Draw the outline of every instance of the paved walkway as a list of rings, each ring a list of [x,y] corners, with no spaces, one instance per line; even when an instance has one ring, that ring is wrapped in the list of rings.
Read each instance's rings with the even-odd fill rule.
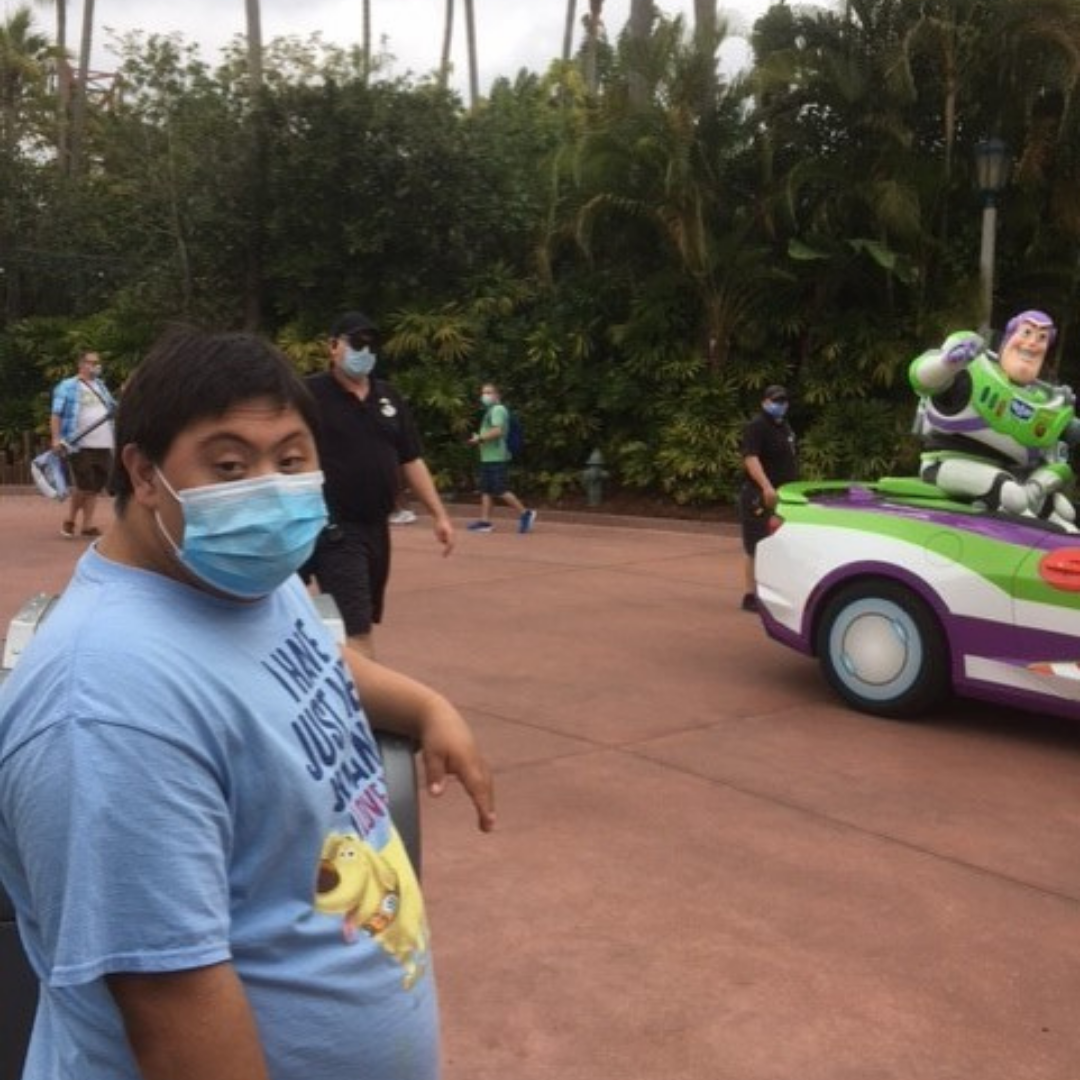
[[[500,827],[492,836],[479,835],[459,791],[424,805],[425,874],[444,1004],[447,1080],[1075,1080],[1080,1074],[1080,1035],[1074,1018],[1080,987],[1080,726],[960,704],[922,725],[879,722],[839,707],[810,662],[766,641],[755,619],[736,610],[741,591],[738,543],[730,527],[629,528],[548,518],[527,538],[503,525],[491,535],[461,534],[458,552],[443,560],[423,522],[395,530],[395,568],[385,627],[377,637],[382,658],[444,689],[474,723],[497,769]],[[81,545],[59,538],[57,509],[36,496],[0,496],[0,619],[6,620],[28,593],[61,586]]]

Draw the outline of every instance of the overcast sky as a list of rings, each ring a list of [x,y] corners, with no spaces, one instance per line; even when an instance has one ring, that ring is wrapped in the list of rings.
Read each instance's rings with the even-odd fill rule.
[[[543,73],[549,61],[561,54],[567,0],[474,0],[482,88],[486,89],[495,76],[513,77],[521,66]],[[200,44],[205,60],[217,60],[217,50],[245,27],[243,0],[96,0],[95,15],[100,43],[94,51],[94,65],[109,71],[110,57],[105,50],[106,28],[116,31],[179,32],[188,40]],[[372,0],[372,35],[396,60],[392,73],[424,75],[437,67],[442,45],[445,0]],[[347,46],[360,43],[362,0],[262,0],[263,39],[320,32],[325,39]],[[728,16],[732,30],[748,31],[754,19],[769,7],[769,0],[722,0],[720,7]],[[457,1],[453,53],[456,85],[462,89],[468,76],[462,0]],[[603,17],[610,37],[622,30],[628,16],[630,0],[605,0]],[[31,4],[39,29],[55,32],[55,9],[50,0],[36,0]],[[68,0],[68,48],[77,45],[82,14],[82,0]],[[733,40],[725,44],[721,62],[725,68],[738,65],[748,54],[744,43]],[[692,26],[693,0],[658,0],[658,7],[668,15],[683,14]],[[579,25],[575,35],[575,47],[581,42],[580,14],[588,9],[588,0],[578,0]],[[29,0],[2,0],[6,15]]]

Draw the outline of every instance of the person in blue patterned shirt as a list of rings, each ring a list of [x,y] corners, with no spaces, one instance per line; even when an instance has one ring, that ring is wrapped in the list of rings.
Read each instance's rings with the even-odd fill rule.
[[[114,446],[113,415],[117,404],[102,379],[102,365],[98,353],[86,349],[79,356],[77,373],[56,385],[52,398],[50,428],[52,449],[67,457],[72,482],[71,503],[66,509],[60,532],[65,537],[74,540],[80,514],[82,519],[81,537],[91,539],[100,536],[102,531],[94,525],[94,517],[98,496],[106,489],[111,472]]]

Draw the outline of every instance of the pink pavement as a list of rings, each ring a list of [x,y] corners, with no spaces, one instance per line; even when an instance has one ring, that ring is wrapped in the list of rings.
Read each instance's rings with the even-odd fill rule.
[[[425,875],[443,1003],[447,1080],[1076,1080],[1080,1056],[1074,1004],[1080,992],[1080,727],[1021,713],[957,704],[918,724],[887,723],[852,713],[831,697],[814,664],[767,641],[755,617],[739,611],[742,554],[733,527],[541,514],[534,534],[518,536],[508,515],[491,535],[459,533],[456,553],[443,559],[424,520],[393,533],[395,563],[385,625],[375,635],[381,659],[444,690],[472,722],[493,763],[498,785],[499,827],[482,836],[460,791],[423,801]],[[27,595],[61,588],[85,543],[59,537],[60,510],[34,494],[0,494],[0,631]]]

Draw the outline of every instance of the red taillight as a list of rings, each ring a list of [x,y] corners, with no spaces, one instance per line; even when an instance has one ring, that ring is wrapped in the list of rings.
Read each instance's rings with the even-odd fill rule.
[[[772,514],[769,519],[767,526],[769,535],[775,534],[782,525],[784,523],[783,518],[776,514]]]
[[[1059,549],[1045,554],[1041,559],[1038,566],[1038,573],[1043,580],[1053,588],[1069,592],[1080,592],[1080,549],[1074,547]]]

